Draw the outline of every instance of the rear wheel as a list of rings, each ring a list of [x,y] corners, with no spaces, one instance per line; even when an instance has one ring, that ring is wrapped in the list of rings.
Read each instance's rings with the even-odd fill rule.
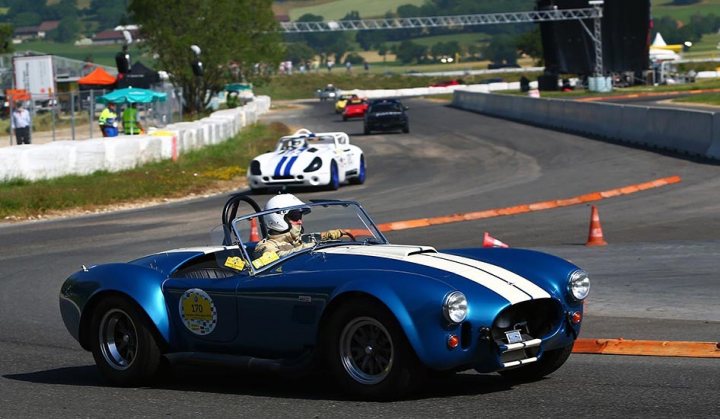
[[[339,308],[330,321],[326,345],[330,370],[338,382],[349,394],[365,399],[380,400],[397,398],[412,390],[419,384],[423,369],[406,339],[404,334],[393,315],[383,306],[375,301],[351,301]]]
[[[156,377],[161,367],[161,352],[159,346],[154,337],[145,316],[135,304],[127,299],[117,296],[112,296],[101,301],[96,308],[91,321],[91,350],[97,366],[103,377],[113,384],[121,386],[134,386],[146,384]]]
[[[352,178],[349,180],[351,184],[362,184],[365,182],[366,174],[366,170],[364,156],[361,156],[360,161],[358,172],[357,176]]]
[[[406,123],[402,129],[402,132],[405,133],[409,133],[409,124]]]
[[[537,362],[521,367],[499,372],[503,377],[517,381],[533,381],[538,380],[550,374],[560,368],[567,360],[572,352],[573,344],[566,347],[545,352]]]
[[[365,124],[364,127],[364,134],[367,135],[371,134],[371,131],[367,124]]]
[[[348,119],[349,118],[345,115],[343,115],[343,121],[347,121]]]
[[[330,175],[330,179],[327,188],[331,190],[335,190],[339,189],[340,184],[339,177],[339,173],[337,165],[335,161],[332,161],[331,166]]]

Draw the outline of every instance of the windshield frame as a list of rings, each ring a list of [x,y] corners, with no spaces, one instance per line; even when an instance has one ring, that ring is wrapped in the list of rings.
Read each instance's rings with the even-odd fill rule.
[[[278,264],[283,262],[295,256],[315,251],[316,249],[337,246],[358,245],[363,246],[373,244],[388,244],[390,243],[362,206],[357,201],[323,200],[311,200],[311,202],[301,205],[292,206],[261,211],[236,217],[231,222],[231,228],[241,252],[248,263],[250,277],[271,269]],[[322,243],[318,242],[315,246],[300,250],[261,267],[256,269],[252,263],[253,259],[248,251],[245,240],[242,239],[241,229],[239,226],[244,221],[254,218],[256,218],[260,224],[264,222],[262,216],[280,211],[297,209],[302,210],[329,206],[336,206],[353,207],[360,220],[377,240],[346,241],[331,243]]]

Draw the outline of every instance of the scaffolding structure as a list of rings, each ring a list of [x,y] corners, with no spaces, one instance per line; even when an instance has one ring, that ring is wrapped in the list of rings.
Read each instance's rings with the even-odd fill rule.
[[[602,51],[602,41],[601,22],[603,15],[603,0],[592,0],[588,3],[593,7],[574,9],[555,9],[521,12],[424,17],[370,19],[356,20],[340,20],[305,22],[281,22],[280,26],[283,33],[302,33],[344,31],[375,30],[472,26],[477,25],[532,23],[578,20],[593,42],[595,57],[595,63],[593,77],[602,77],[604,73]],[[583,20],[592,19],[594,24],[592,33]]]
[[[446,16],[374,19],[352,20],[340,20],[305,22],[281,22],[280,25],[283,33],[297,33],[341,31],[424,28],[443,27],[457,27],[479,25],[523,23],[535,23],[559,21],[591,19],[602,19],[602,7],[591,7],[593,8],[569,9],[557,9],[522,12],[516,12]]]

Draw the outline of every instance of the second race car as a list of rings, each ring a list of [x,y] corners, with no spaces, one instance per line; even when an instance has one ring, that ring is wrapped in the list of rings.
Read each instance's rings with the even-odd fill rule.
[[[345,106],[343,113],[343,120],[346,121],[352,118],[362,118],[365,114],[368,108],[368,104],[367,100],[360,98],[356,97],[350,99]]]
[[[314,133],[306,129],[301,129],[293,134],[280,139],[274,151],[257,156],[250,164],[247,177],[250,188],[256,192],[263,192],[267,187],[298,186],[324,186],[335,191],[343,182],[347,181],[352,184],[363,184],[366,177],[366,166],[364,154],[360,148],[351,144],[348,134],[341,132]]]

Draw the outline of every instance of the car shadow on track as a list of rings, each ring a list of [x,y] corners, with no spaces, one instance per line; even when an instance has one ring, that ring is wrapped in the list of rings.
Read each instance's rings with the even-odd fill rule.
[[[349,401],[353,399],[340,391],[335,383],[328,379],[327,374],[315,374],[303,376],[288,376],[271,373],[262,374],[224,367],[192,366],[176,366],[171,372],[166,374],[150,387],[156,389],[223,394],[231,394],[292,399]],[[468,395],[478,395],[513,390],[513,383],[498,375],[480,374],[466,372],[454,374],[444,374],[427,380],[425,384],[404,400],[418,400],[432,398]],[[40,384],[65,385],[84,387],[107,386],[94,365],[67,367],[27,373],[2,375],[6,379]]]

